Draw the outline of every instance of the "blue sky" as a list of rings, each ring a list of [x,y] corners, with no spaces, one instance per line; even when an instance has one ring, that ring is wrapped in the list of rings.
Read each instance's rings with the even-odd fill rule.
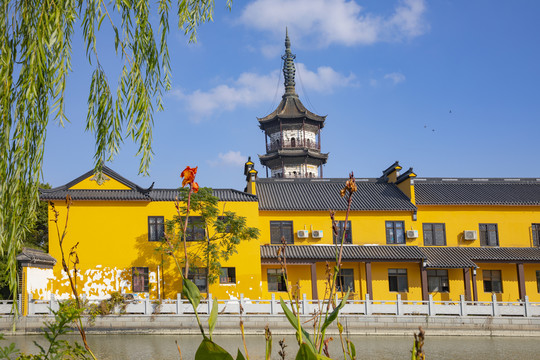
[[[325,177],[346,177],[351,170],[358,177],[378,177],[383,169],[398,159],[404,168],[413,167],[419,177],[539,177],[540,91],[540,1],[432,1],[257,0],[233,2],[232,12],[225,10],[224,1],[216,1],[214,22],[201,25],[197,44],[190,44],[180,31],[173,31],[169,39],[172,68],[172,89],[164,98],[165,111],[154,114],[154,153],[149,177],[138,176],[139,160],[135,155],[137,147],[127,138],[120,153],[108,166],[139,185],[171,188],[180,186],[179,174],[186,165],[199,167],[197,178],[200,186],[244,189],[243,164],[250,155],[261,177],[266,175],[256,156],[265,152],[265,141],[257,120],[275,109],[284,91],[280,57],[284,51],[284,27],[288,27],[297,69],[297,91],[306,108],[320,115],[327,115],[326,125],[322,132],[322,150],[329,153],[329,159],[323,170]],[[48,130],[43,171],[44,181],[54,186],[62,185],[92,168],[95,147],[92,134],[84,131],[91,69],[85,61],[83,44],[80,35],[74,38],[73,72],[69,76],[66,100],[69,122],[63,129],[51,122]],[[116,62],[111,49],[108,62]],[[117,82],[111,72],[111,84]]]

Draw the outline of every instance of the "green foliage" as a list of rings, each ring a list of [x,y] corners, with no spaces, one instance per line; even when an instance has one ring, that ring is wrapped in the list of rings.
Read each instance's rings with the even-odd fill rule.
[[[236,360],[245,360],[245,358],[241,352],[240,349],[238,349],[237,354]]]
[[[61,338],[72,330],[68,327],[80,318],[82,310],[78,308],[69,302],[61,302],[59,311],[53,312],[55,321],[47,322],[43,335],[47,345],[43,346],[34,341],[34,343],[39,350],[38,354],[25,354],[20,352],[13,343],[5,347],[0,347],[0,359],[13,359],[16,354],[16,359],[21,360],[38,360],[61,359],[90,359],[85,348],[76,342],[72,344],[68,341]],[[0,340],[4,339],[0,334]]]
[[[211,188],[203,187],[196,193],[192,193],[188,210],[187,200],[189,188],[179,188],[179,203],[178,207],[179,215],[166,222],[166,232],[172,242],[174,252],[183,248],[183,239],[185,230],[189,236],[193,234],[194,228],[198,228],[204,232],[204,240],[196,241],[187,242],[190,266],[206,267],[208,269],[207,276],[208,284],[213,284],[219,279],[222,261],[227,261],[233,254],[237,253],[237,246],[243,241],[259,238],[259,229],[247,226],[247,219],[230,211],[221,211],[218,207],[219,199],[214,195]],[[160,250],[169,253],[169,244],[163,243]],[[190,218],[187,229],[184,229],[186,215]]]
[[[323,333],[324,333],[328,326],[335,321],[338,315],[340,310],[343,308],[346,303],[347,300],[350,293],[350,288],[342,299],[340,303],[330,314],[325,320],[322,326],[321,331]]]
[[[208,319],[209,327],[209,334],[211,340],[212,338],[212,334],[215,327],[217,321],[218,311],[218,302],[216,298],[214,298],[212,308],[210,315]]]
[[[196,310],[200,302],[201,298],[201,296],[199,290],[195,284],[190,280],[184,278],[183,281],[182,291],[182,295],[189,300],[195,310]]]
[[[0,256],[4,258],[9,277],[8,281],[11,293],[17,294],[17,271],[16,256],[36,217],[39,180],[41,174],[47,126],[52,118],[62,125],[67,121],[64,99],[67,75],[71,70],[72,39],[75,26],[81,26],[89,66],[94,70],[89,91],[86,129],[95,135],[95,167],[99,174],[104,163],[113,159],[119,150],[124,137],[130,137],[137,145],[140,158],[139,172],[147,175],[152,155],[152,133],[154,109],[162,110],[162,93],[170,88],[170,63],[167,40],[169,32],[169,14],[172,10],[180,19],[178,25],[194,42],[197,26],[212,19],[214,1],[198,0],[179,0],[175,9],[171,9],[171,0],[158,0],[158,6],[150,8],[155,3],[146,1],[116,0],[109,2],[101,0],[39,0],[32,2],[16,0],[3,0],[0,4],[0,136],[0,241]],[[101,30],[114,33],[114,49],[122,68],[118,80],[112,80],[118,89],[111,88],[98,48],[109,54],[113,49],[97,45],[102,37],[108,42],[108,36],[100,36]],[[152,24],[152,19],[158,19],[158,30]]]
[[[287,306],[281,297],[280,299],[281,306],[287,318],[291,324],[297,332],[297,338],[300,339],[305,340],[305,343],[311,348],[313,352],[316,352],[314,344],[309,334],[301,325],[300,321]]]
[[[302,343],[300,346],[299,350],[295,358],[297,360],[331,360],[331,359],[325,356],[316,353],[313,348],[306,343]]]
[[[210,359],[221,360],[234,360],[232,356],[228,352],[218,345],[209,339],[205,337],[196,352],[195,356],[195,360],[206,360]]]

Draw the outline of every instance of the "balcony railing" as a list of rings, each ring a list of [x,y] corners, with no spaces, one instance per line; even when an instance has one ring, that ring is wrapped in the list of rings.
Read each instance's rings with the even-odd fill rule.
[[[320,151],[320,144],[315,142],[307,142],[305,143],[301,141],[297,141],[293,142],[289,141],[284,141],[283,143],[275,142],[268,144],[267,145],[267,152],[275,151],[285,149],[305,148]]]
[[[527,295],[524,301],[510,302],[499,302],[494,294],[491,301],[467,301],[462,294],[459,301],[435,301],[430,294],[428,301],[402,300],[398,293],[395,300],[371,300],[368,294],[364,300],[349,300],[339,313],[343,315],[370,315],[374,314],[395,315],[422,315],[429,316],[442,315],[465,316],[493,316],[540,317],[540,302],[529,302]],[[121,313],[146,315],[159,314],[194,314],[193,308],[187,299],[181,299],[180,294],[177,299],[166,299],[159,302],[153,301],[147,298],[129,300]],[[278,315],[283,313],[280,303],[272,293],[271,299],[247,299],[241,294],[240,299],[234,300],[218,300],[218,309],[219,313],[238,314],[242,308],[244,314],[259,314]],[[28,304],[28,315],[52,314],[51,310],[58,310],[58,301],[52,296],[50,300],[34,300],[29,297]],[[327,305],[321,300],[308,300],[304,293],[299,303],[301,315],[312,314]],[[212,297],[210,293],[207,299],[201,301],[196,311],[200,314],[210,314],[212,304]],[[6,301],[0,309],[4,315],[10,314],[12,302]],[[102,299],[89,299],[87,303],[99,303]],[[290,307],[290,301],[284,302]]]

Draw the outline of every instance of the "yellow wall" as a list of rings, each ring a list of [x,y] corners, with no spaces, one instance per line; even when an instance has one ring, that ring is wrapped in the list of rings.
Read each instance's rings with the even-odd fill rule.
[[[103,297],[113,291],[131,292],[132,267],[149,267],[150,292],[151,298],[157,298],[157,266],[162,267],[165,284],[165,298],[174,298],[181,289],[180,276],[172,258],[165,255],[162,263],[162,254],[156,251],[159,242],[148,242],[148,216],[164,216],[165,220],[172,219],[176,212],[173,202],[119,201],[73,201],[69,216],[68,233],[63,246],[66,257],[73,245],[78,244],[77,251],[80,262],[79,267],[81,271],[78,278],[78,287],[89,297]],[[238,298],[242,292],[246,298],[260,298],[260,248],[258,240],[243,241],[237,248],[239,252],[220,264],[224,267],[236,267],[236,275],[237,285],[213,284],[209,289],[213,296],[221,299]],[[51,223],[49,227],[49,253],[59,261],[54,269],[56,279],[52,291],[61,297],[69,297],[70,291],[68,278],[61,270],[61,257],[55,225]],[[247,226],[258,227],[256,202],[219,202],[219,209],[235,212],[237,215],[247,217]],[[66,212],[65,201],[59,201],[54,203],[60,214],[60,231],[63,230]],[[176,255],[183,260],[183,250]],[[53,218],[51,210],[49,216]]]
[[[81,272],[78,279],[78,286],[87,296],[102,297],[113,291],[131,292],[132,267],[148,266],[150,275],[150,297],[157,298],[157,267],[162,267],[165,283],[165,298],[174,298],[181,289],[180,277],[172,259],[155,251],[158,243],[148,241],[147,216],[164,216],[167,221],[176,214],[173,202],[121,201],[74,201],[70,214],[68,233],[64,247],[66,254],[77,241]],[[540,223],[540,207],[510,206],[418,206],[416,222],[411,211],[354,211],[350,213],[353,244],[362,245],[372,244],[386,245],[385,221],[403,221],[407,230],[418,229],[419,239],[406,239],[406,245],[423,246],[422,223],[445,223],[447,246],[480,246],[480,240],[466,241],[461,238],[464,230],[478,230],[478,223],[498,223],[500,247],[531,247],[531,223]],[[236,254],[227,261],[220,264],[224,267],[235,267],[237,284],[212,284],[209,290],[213,296],[222,299],[236,299],[243,293],[245,298],[268,299],[272,294],[268,289],[266,270],[280,265],[260,265],[260,244],[270,244],[270,221],[293,221],[294,245],[332,244],[332,230],[330,217],[327,211],[259,211],[257,202],[221,202],[218,208],[233,211],[248,219],[248,226],[260,228],[260,239],[241,243]],[[403,300],[422,300],[420,263],[372,262],[372,300],[394,300],[397,294],[388,290],[388,268],[407,269],[408,292],[401,294]],[[516,301],[519,297],[516,264],[480,264],[477,278],[478,300],[491,301],[491,294],[483,291],[482,270],[502,270],[503,293],[498,295],[500,301]],[[61,297],[68,297],[70,293],[67,277],[61,270],[61,258],[55,226],[51,222],[49,229],[50,254],[59,261],[54,269],[55,279],[52,291]],[[310,299],[312,295],[310,264],[296,265],[290,264],[288,268],[289,284]],[[434,300],[457,301],[464,294],[463,269],[448,269],[450,288],[449,293],[432,293]],[[365,266],[363,262],[344,262],[342,267],[354,269],[355,288],[351,298],[364,299],[367,289]],[[526,291],[531,301],[540,301],[540,295],[537,289],[536,271],[540,269],[540,264],[525,264]],[[72,189],[128,189],[125,185],[111,179],[100,186],[89,178],[73,186]],[[326,282],[326,262],[317,262],[316,267],[318,299],[325,298]],[[62,230],[66,211],[64,201],[55,204],[60,213],[60,230]],[[310,235],[306,240],[297,237],[297,230],[308,230]],[[323,230],[323,239],[314,239],[311,235],[313,230]],[[345,212],[336,212],[336,220],[345,220]],[[275,293],[276,298],[288,296],[284,293]],[[415,197],[412,187],[409,196]],[[182,260],[183,252],[176,255]]]
[[[480,247],[479,232],[479,223],[498,223],[499,246],[504,247],[532,247],[531,223],[540,223],[540,207],[536,206],[426,206],[418,206],[418,220],[413,226],[414,229],[418,230],[419,236],[417,245],[423,246],[422,223],[445,223],[446,232],[447,246],[465,246]],[[477,230],[477,240],[471,241],[463,240],[463,230]]]
[[[261,211],[259,214],[259,223],[261,234],[261,244],[270,244],[270,221],[293,221],[294,239],[294,245],[327,244],[333,244],[331,219],[327,211],[307,211],[303,212],[297,211],[283,212],[275,211]],[[415,226],[412,220],[412,212],[403,211],[399,212],[366,211],[362,212],[356,211],[350,213],[349,218],[351,222],[352,238],[353,244],[373,244],[386,245],[386,236],[385,221],[404,221],[406,230]],[[324,235],[322,239],[314,239],[311,235],[311,230],[323,230]],[[305,239],[297,238],[297,230],[309,230],[310,236]],[[341,221],[345,221],[345,212],[337,212],[334,220]],[[414,240],[406,239],[407,245],[416,245]]]

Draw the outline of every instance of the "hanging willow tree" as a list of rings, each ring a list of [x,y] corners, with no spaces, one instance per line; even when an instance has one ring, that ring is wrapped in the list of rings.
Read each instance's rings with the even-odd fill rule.
[[[194,42],[198,25],[212,19],[214,0],[180,0],[171,11],[171,0],[160,0],[150,3],[144,0],[114,0],[109,2],[102,0],[1,0],[0,19],[0,202],[0,251],[2,256],[6,256],[10,290],[16,300],[18,283],[17,278],[16,256],[30,225],[34,221],[38,200],[38,188],[48,124],[52,120],[62,125],[66,121],[64,97],[67,76],[71,68],[72,37],[76,26],[80,26],[86,46],[86,56],[93,71],[89,93],[86,128],[94,134],[96,143],[95,168],[99,174],[104,161],[110,161],[118,151],[124,137],[129,136],[137,143],[140,160],[139,173],[147,174],[152,155],[153,110],[162,108],[162,92],[170,88],[170,70],[167,40],[169,29],[169,12],[176,11],[179,19],[178,26]],[[98,49],[99,32],[105,30],[114,33],[114,45],[117,57],[123,66],[116,90],[112,88],[101,64]],[[157,31],[151,23],[150,18],[160,19]],[[226,0],[227,7],[231,7],[231,0]]]

